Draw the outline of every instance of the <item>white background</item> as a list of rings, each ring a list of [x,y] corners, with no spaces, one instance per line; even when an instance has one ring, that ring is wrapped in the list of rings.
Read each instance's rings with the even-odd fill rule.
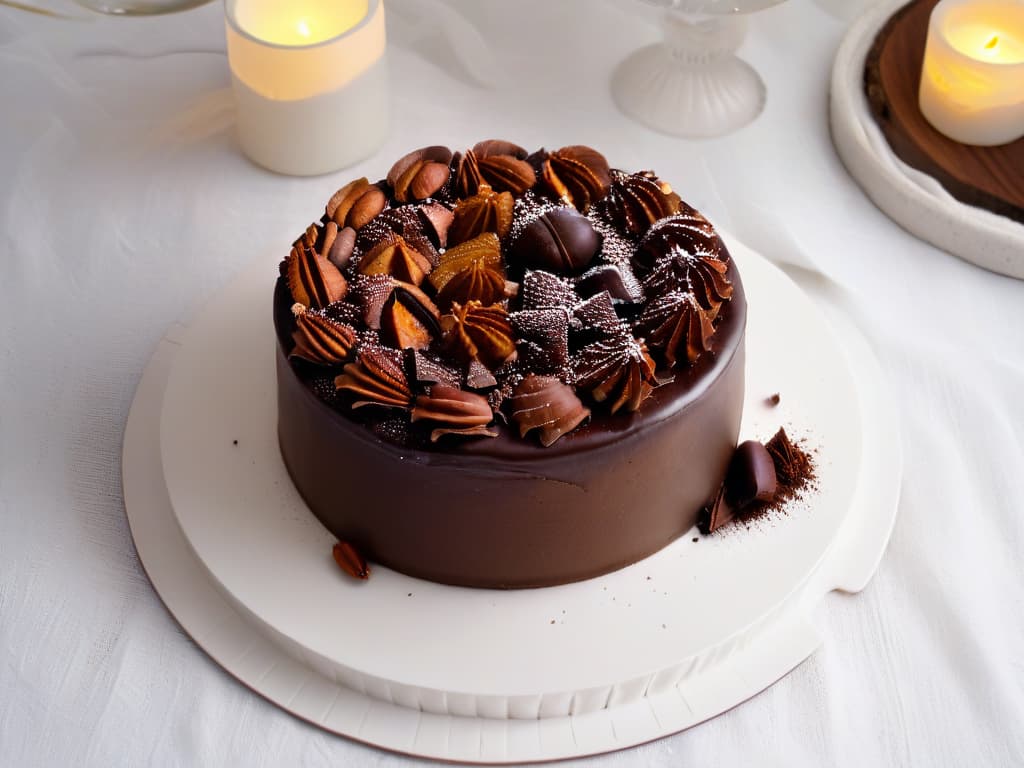
[[[251,260],[290,243],[335,189],[356,175],[383,176],[394,157],[423,144],[470,145],[480,138],[508,138],[528,147],[591,143],[624,169],[654,167],[692,203],[768,257],[813,268],[791,270],[810,292],[846,312],[870,339],[901,405],[892,435],[904,443],[906,468],[900,510],[890,547],[872,584],[860,596],[829,596],[816,618],[826,640],[820,651],[766,693],[703,726],[653,744],[581,763],[602,767],[729,765],[1021,765],[1024,757],[1024,283],[984,272],[911,237],[874,208],[844,171],[831,146],[827,125],[828,70],[846,24],[808,0],[797,0],[757,15],[742,53],[764,73],[770,100],[759,121],[729,138],[694,143],[654,134],[616,113],[606,86],[614,63],[658,34],[633,6],[581,0],[461,3],[494,52],[497,83],[483,88],[467,76],[447,39],[411,22],[410,0],[402,0],[389,19],[394,111],[392,135],[378,156],[353,169],[318,179],[286,179],[254,168],[236,150],[220,5],[150,21],[94,17],[70,4],[48,3],[75,19],[53,19],[0,7],[0,695],[0,766],[225,765],[408,765],[411,761],[346,741],[299,722],[235,683],[190,642],[157,600],[133,551],[120,492],[120,445],[128,407],[145,362],[170,322],[186,318]]]

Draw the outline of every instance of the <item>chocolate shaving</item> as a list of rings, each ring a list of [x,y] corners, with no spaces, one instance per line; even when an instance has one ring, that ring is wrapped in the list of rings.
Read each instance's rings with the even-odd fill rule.
[[[548,447],[565,434],[570,432],[590,417],[590,412],[574,393],[572,388],[555,378],[530,374],[516,386],[511,397],[511,419],[518,425],[520,436],[524,437],[532,431],[537,430],[542,445]]]
[[[697,524],[699,530],[703,535],[707,535],[717,530],[727,523],[732,521],[736,517],[737,511],[735,507],[727,501],[725,490],[725,484],[721,485],[714,500],[700,511]]]
[[[468,392],[443,384],[437,384],[432,387],[428,393],[417,397],[411,412],[411,422],[426,421],[436,425],[431,434],[431,441],[435,442],[444,435],[477,436],[497,437],[497,431],[486,427],[493,421],[493,415],[487,399],[479,394]]]

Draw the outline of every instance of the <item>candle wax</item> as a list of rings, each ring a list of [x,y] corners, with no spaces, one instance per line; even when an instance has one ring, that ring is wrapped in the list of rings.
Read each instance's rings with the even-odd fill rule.
[[[236,3],[236,17],[239,27],[254,38],[273,44],[294,47],[312,45],[337,37],[358,24],[368,13],[368,0],[253,0],[246,0]]]
[[[958,51],[977,60],[1011,64],[1024,62],[1024,40],[1006,30],[997,28],[987,24],[975,23],[954,27],[948,30],[947,35],[950,44]]]

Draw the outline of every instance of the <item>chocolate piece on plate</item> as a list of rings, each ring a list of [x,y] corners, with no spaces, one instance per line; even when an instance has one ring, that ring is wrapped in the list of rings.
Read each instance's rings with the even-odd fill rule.
[[[332,554],[335,561],[341,569],[351,577],[361,580],[369,579],[370,568],[366,561],[354,546],[346,541],[339,541],[333,547]]]
[[[733,519],[738,511],[734,506],[727,501],[724,483],[716,495],[715,499],[701,510],[697,525],[700,532],[705,535],[712,533]]]
[[[774,498],[777,486],[776,471],[772,456],[762,444],[756,441],[745,441],[738,446],[731,460],[725,479],[725,493],[729,502],[740,510],[756,501],[768,502]]]

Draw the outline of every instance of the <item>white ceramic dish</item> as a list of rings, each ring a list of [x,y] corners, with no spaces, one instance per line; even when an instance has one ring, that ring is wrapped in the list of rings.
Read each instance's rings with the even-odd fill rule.
[[[742,272],[749,299],[748,388],[743,434],[766,439],[780,423],[816,447],[821,491],[782,518],[693,540],[689,535],[640,563],[604,577],[562,587],[506,592],[444,587],[378,568],[366,584],[349,581],[330,560],[331,537],[302,505],[281,463],[275,438],[274,371],[269,279],[274,264],[259,264],[239,277],[185,329],[174,328],[158,349],[139,387],[125,436],[124,479],[126,505],[139,554],[159,594],[188,633],[228,672],[281,707],[328,730],[392,750],[434,758],[501,763],[562,758],[614,750],[670,734],[714,716],[763,690],[807,657],[820,642],[809,616],[828,590],[861,590],[876,567],[894,520],[900,473],[899,441],[891,434],[895,418],[870,351],[853,335],[839,339],[807,297],[780,272],[741,244],[728,242]],[[762,398],[778,390],[782,405],[770,410]]]
[[[872,116],[863,89],[863,74],[867,55],[878,33],[891,17],[905,4],[907,0],[884,0],[861,17],[848,31],[837,53],[832,73],[830,118],[833,141],[840,157],[850,173],[880,209],[914,235],[967,261],[997,273],[1024,279],[1024,225],[989,211],[962,203],[947,192],[936,179],[907,165],[897,158]]]

